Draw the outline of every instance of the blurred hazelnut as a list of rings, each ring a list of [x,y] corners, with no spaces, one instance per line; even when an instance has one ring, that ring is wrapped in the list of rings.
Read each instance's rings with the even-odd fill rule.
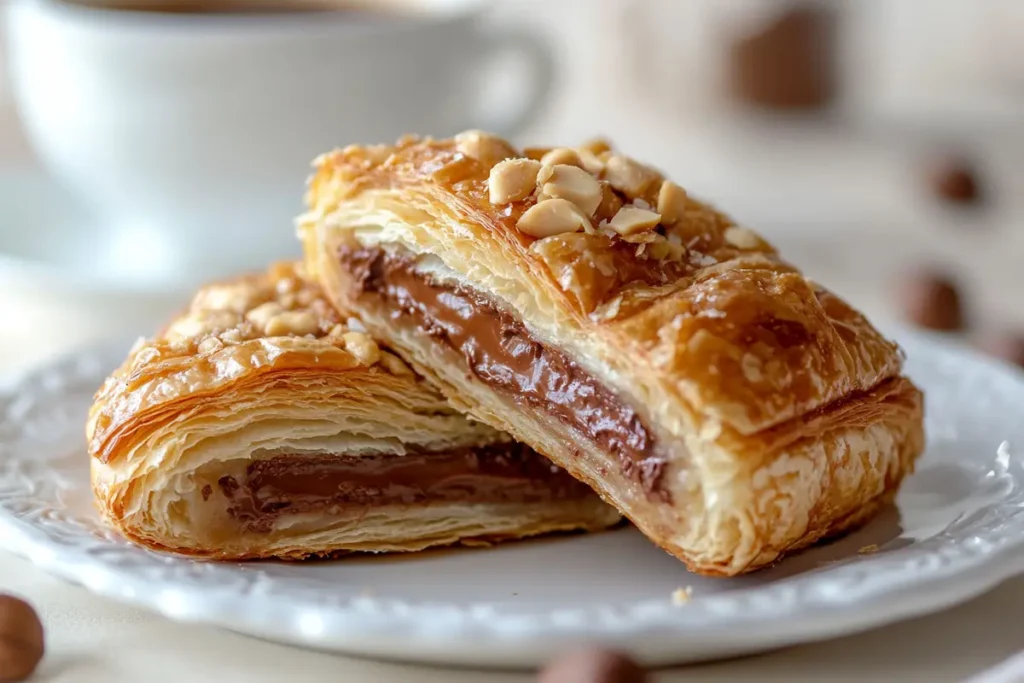
[[[836,7],[811,6],[807,3],[774,3],[778,10],[759,26],[753,26],[729,44],[727,72],[734,94],[741,103],[773,109],[790,110],[813,110],[826,106],[839,90],[837,18]]]
[[[904,281],[900,294],[902,299],[904,314],[912,322],[924,328],[943,331],[959,331],[965,327],[961,298],[958,286],[949,276],[940,272],[925,270],[913,274]]]
[[[42,624],[34,609],[25,601],[9,595],[0,595],[0,682],[6,683],[26,680],[35,670],[44,655],[44,636]]]
[[[1024,369],[1024,334],[1018,334],[1007,332],[991,333],[980,338],[977,342],[977,347],[983,352],[991,356],[1010,363]]]
[[[589,648],[568,653],[560,657],[543,669],[539,674],[538,683],[644,683],[647,679],[646,672],[627,656],[606,650]]]
[[[950,158],[936,165],[932,173],[932,184],[934,193],[941,199],[950,203],[966,205],[979,203],[982,198],[976,170],[969,161],[962,159]]]

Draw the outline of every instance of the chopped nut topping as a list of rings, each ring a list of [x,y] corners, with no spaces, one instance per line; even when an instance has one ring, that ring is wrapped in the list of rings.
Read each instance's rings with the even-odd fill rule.
[[[536,186],[538,174],[542,167],[540,162],[528,159],[521,158],[501,161],[492,168],[489,175],[489,199],[492,204],[501,205],[522,200],[531,195]]]
[[[412,370],[397,356],[389,352],[381,351],[380,365],[391,374],[397,376],[410,376],[414,374]]]
[[[598,156],[606,152],[610,152],[612,149],[611,144],[606,140],[598,138],[588,141],[579,147],[580,149],[586,151],[595,156]]]
[[[692,598],[692,587],[688,586],[684,588],[678,588],[672,592],[671,597],[673,605],[678,606],[682,606],[688,604]]]
[[[595,219],[599,221],[609,221],[616,215],[623,205],[623,201],[607,182],[602,182],[602,200],[595,214]]]
[[[586,230],[592,227],[588,216],[578,207],[573,203],[563,198],[552,198],[541,202],[528,209],[520,218],[517,224],[519,231],[537,238],[541,238],[569,232],[577,232],[582,229]]]
[[[726,242],[737,248],[747,250],[754,250],[763,248],[765,245],[764,241],[753,231],[747,228],[732,226],[725,230],[723,236]]]
[[[605,170],[605,163],[597,156],[591,152],[585,149],[576,150],[582,167],[589,173],[598,176]]]
[[[466,156],[476,160],[489,167],[504,159],[517,156],[515,151],[508,142],[496,136],[477,130],[471,130],[455,135],[456,149]]]
[[[617,190],[622,192],[631,198],[641,197],[647,188],[660,180],[660,176],[653,170],[623,155],[613,154],[607,159],[605,166],[605,179]]]
[[[197,348],[198,352],[204,354],[209,354],[218,351],[224,347],[224,343],[216,337],[211,336],[200,342]]]
[[[680,186],[666,179],[662,184],[657,198],[657,210],[662,216],[662,222],[666,225],[673,225],[683,218],[687,203],[687,194]]]
[[[265,333],[269,336],[284,336],[288,335],[301,336],[318,333],[319,329],[317,318],[312,312],[308,311],[286,311],[272,317],[267,322],[265,326]]]
[[[740,364],[744,375],[747,380],[752,383],[757,383],[763,381],[762,362],[758,357],[750,353],[745,353],[742,358]]]
[[[523,149],[523,157],[525,157],[532,160],[541,161],[545,155],[552,151],[552,148],[546,147],[527,147]]]
[[[263,304],[249,311],[245,316],[246,320],[252,323],[261,329],[265,330],[272,318],[284,312],[283,306],[274,300]]]
[[[193,309],[201,309],[209,311],[230,311],[240,315],[257,305],[268,300],[272,297],[272,291],[267,287],[254,287],[241,283],[230,283],[209,286],[198,293],[192,306]]]
[[[348,332],[341,336],[345,344],[345,349],[364,365],[371,366],[378,362],[381,357],[381,352],[377,344],[369,335],[359,332]]]
[[[601,184],[589,173],[581,168],[563,164],[559,164],[552,166],[543,166],[537,177],[539,189],[544,195],[569,200],[589,215],[593,215],[601,203],[603,194]]]
[[[649,230],[657,226],[661,219],[660,214],[633,206],[623,206],[616,214],[610,222],[609,227],[617,233],[624,236],[632,235]]]
[[[576,151],[570,148],[564,147],[560,147],[550,151],[542,157],[541,161],[545,166],[566,165],[578,167],[582,168],[582,162]]]

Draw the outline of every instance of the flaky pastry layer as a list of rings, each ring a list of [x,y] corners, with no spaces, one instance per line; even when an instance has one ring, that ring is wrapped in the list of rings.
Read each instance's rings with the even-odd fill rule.
[[[700,572],[729,575],[764,566],[789,551],[844,529],[893,495],[923,447],[922,397],[901,373],[902,353],[853,308],[791,267],[762,237],[694,198],[661,174],[599,143],[577,148],[519,150],[493,136],[470,131],[451,140],[405,138],[393,146],[351,147],[321,156],[309,186],[308,212],[298,220],[308,267],[338,307],[356,312],[369,328],[433,382],[456,407],[536,448],[609,499],[654,541]]]
[[[280,264],[267,273],[203,288],[184,313],[155,338],[138,342],[123,365],[99,389],[86,426],[94,491],[106,519],[129,538],[146,546],[219,559],[298,558],[352,551],[414,550],[459,542],[485,542],[563,530],[604,528],[618,521],[618,514],[597,497],[504,434],[460,414],[395,355],[380,347],[356,320],[343,320],[294,265]]]

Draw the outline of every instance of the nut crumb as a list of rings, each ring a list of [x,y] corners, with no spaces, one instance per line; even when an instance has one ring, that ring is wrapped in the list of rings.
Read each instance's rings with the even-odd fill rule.
[[[508,142],[498,137],[479,130],[467,130],[455,136],[456,149],[465,156],[473,159],[489,167],[493,166],[500,161],[516,156],[515,151]]]
[[[546,166],[566,165],[583,168],[583,164],[577,152],[571,148],[563,147],[553,149],[545,154],[541,159],[541,163]]]
[[[533,160],[520,158],[503,160],[491,168],[488,182],[490,203],[494,205],[502,205],[525,199],[534,191],[538,174],[542,167],[541,163]]]
[[[626,236],[653,229],[659,224],[661,218],[659,214],[645,209],[627,205],[622,207],[616,214],[609,223],[609,227],[620,235]]]
[[[543,166],[537,176],[538,185],[542,194],[549,197],[565,199],[573,203],[589,216],[593,215],[598,208],[602,201],[603,193],[601,184],[591,174],[579,167],[565,164],[557,164],[550,166]]]
[[[517,224],[517,230],[533,237],[541,238],[571,232],[577,232],[582,229],[587,230],[592,227],[589,217],[575,204],[565,199],[553,198],[541,202],[528,209],[520,218]]]
[[[663,221],[666,225],[674,225],[682,219],[685,213],[687,202],[687,195],[684,189],[671,181],[667,180],[662,183],[657,200],[657,211],[662,215]]]
[[[673,605],[678,606],[682,606],[688,604],[692,598],[692,587],[688,586],[684,588],[678,588],[672,592],[671,597]]]
[[[858,551],[859,554],[871,554],[875,553],[879,551],[879,546],[876,544],[871,544],[861,547]]]
[[[613,154],[608,159],[605,165],[605,179],[615,188],[631,199],[641,197],[646,189],[653,184],[661,181],[659,175],[651,169],[624,155]]]
[[[368,367],[377,363],[381,357],[381,352],[377,344],[369,335],[359,332],[348,332],[342,335],[345,345],[345,349],[356,358],[359,362]]]
[[[723,236],[726,242],[737,248],[745,250],[754,250],[764,248],[764,241],[752,229],[735,226],[731,226],[725,230]]]

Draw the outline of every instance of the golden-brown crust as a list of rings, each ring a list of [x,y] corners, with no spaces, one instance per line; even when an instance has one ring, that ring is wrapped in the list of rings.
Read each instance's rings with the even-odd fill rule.
[[[246,381],[257,382],[267,373],[297,371],[313,366],[328,371],[371,369],[399,376],[412,376],[412,371],[400,359],[380,347],[357,321],[343,321],[316,285],[304,277],[301,264],[283,262],[272,266],[267,274],[256,274],[203,287],[184,311],[153,339],[140,339],[131,350],[125,362],[105,382],[96,394],[87,425],[87,438],[91,455],[106,463],[117,447],[117,440],[128,425],[137,425],[140,416],[172,406],[176,400],[214,393],[231,383]],[[431,390],[423,388],[423,398],[432,396]]]
[[[700,411],[750,433],[833,401],[849,392],[867,389],[900,371],[900,351],[838,298],[805,279],[765,241],[704,203],[687,196],[685,213],[673,224],[627,240],[607,229],[567,233],[536,239],[517,230],[516,221],[538,201],[538,194],[500,206],[490,204],[488,186],[489,166],[460,152],[457,141],[405,138],[393,147],[351,147],[320,157],[308,191],[309,213],[300,220],[309,254],[315,253],[316,225],[332,215],[341,203],[382,189],[403,194],[403,200],[456,222],[478,250],[499,253],[504,260],[515,263],[533,288],[543,291],[568,329],[601,337],[612,349],[638,358],[668,386]],[[654,190],[646,193],[656,207]],[[316,258],[309,265],[319,270]]]
[[[356,319],[343,320],[295,264],[282,263],[263,273],[208,286],[198,292],[188,308],[155,338],[137,342],[124,363],[99,389],[86,426],[93,488],[104,517],[128,538],[147,547],[224,560],[270,557],[298,559],[344,551],[408,551],[488,537],[523,537],[554,531],[602,529],[617,522],[618,514],[595,496],[538,503],[396,505],[346,509],[311,520],[299,514],[279,528],[253,530],[234,517],[221,486],[222,477],[241,477],[251,461],[294,452],[327,455],[368,452],[403,453],[416,449],[444,454],[447,450],[507,443],[510,437],[462,416],[400,359],[374,341]]]
[[[483,133],[444,140],[405,138],[393,146],[351,147],[321,156],[309,186],[307,214],[298,219],[308,267],[337,305],[357,311],[370,329],[433,381],[458,407],[532,445],[616,503],[648,536],[699,571],[730,574],[758,567],[837,528],[859,509],[896,488],[923,447],[921,392],[901,376],[902,352],[845,302],[803,276],[757,234],[693,198],[652,170],[604,147],[521,152]],[[395,318],[387,303],[365,296],[338,259],[338,248],[380,248],[430,262],[431,273],[477,291],[523,321],[535,338],[568,354],[638,412],[655,433],[669,465],[665,474],[675,505],[650,504],[613,473],[597,447],[575,447],[579,434],[486,388],[466,370],[465,360]],[[536,190],[522,199],[492,205],[492,168],[509,158],[552,159],[584,168],[601,184],[602,201],[592,212],[592,187],[573,173],[571,187],[551,188],[553,169],[539,171]],[[570,195],[586,206],[583,217],[560,206],[522,223],[527,211]],[[493,196],[498,199],[523,196],[520,177],[507,176]],[[786,512],[781,520],[765,514],[771,505]],[[800,476],[776,470],[788,462]]]

